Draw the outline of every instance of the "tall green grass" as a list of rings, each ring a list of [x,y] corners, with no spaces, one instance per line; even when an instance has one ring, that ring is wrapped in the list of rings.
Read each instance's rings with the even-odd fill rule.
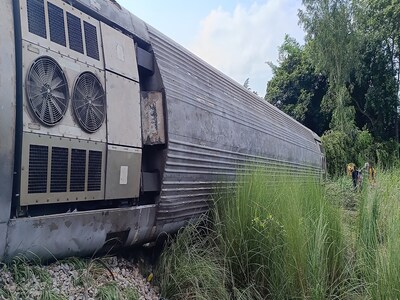
[[[206,243],[208,247],[198,246],[185,231],[178,236],[175,242],[162,256],[160,270],[169,269],[169,274],[161,274],[161,291],[166,293],[166,297],[176,297],[170,290],[179,290],[182,285],[187,290],[201,294],[194,299],[212,299],[230,297],[236,299],[264,299],[311,298],[315,299],[330,298],[340,293],[345,270],[344,244],[339,210],[324,198],[324,192],[320,185],[311,178],[296,178],[268,173],[256,169],[239,176],[236,185],[230,189],[222,188],[214,200],[214,208],[211,213],[213,232],[206,238],[213,241]],[[218,295],[205,295],[194,280],[186,281],[187,277],[181,273],[191,274],[205,269],[209,273],[219,273],[218,277]],[[203,282],[201,288],[212,281],[203,273],[196,278],[205,278],[209,282]],[[197,240],[203,240],[195,234]],[[221,290],[227,290],[228,295]],[[192,236],[194,230],[190,228]],[[198,268],[198,262],[202,267]]]
[[[284,177],[256,170],[243,175],[232,193],[221,195],[216,202],[215,217],[217,231],[221,237],[225,258],[230,264],[230,270],[233,275],[235,286],[244,287],[251,285],[264,297],[268,296],[274,299],[301,298],[320,299],[336,295],[341,288],[345,269],[345,249],[339,210],[325,199],[323,190],[319,183],[310,178]]]
[[[291,177],[268,173],[256,168],[239,176],[234,186],[221,188],[214,200],[211,215],[211,231],[206,235],[194,225],[182,231],[162,255],[160,269],[169,270],[160,273],[161,293],[172,299],[368,299],[400,299],[400,168],[379,173],[376,185],[365,183],[361,192],[355,192],[352,187],[351,178],[345,177],[330,181],[322,185],[311,178]]]
[[[361,198],[358,219],[356,257],[357,255],[357,267],[356,271],[361,279],[365,288],[367,295],[373,299],[400,299],[400,169],[395,169],[390,171],[384,172],[380,175],[376,186],[367,190]]]

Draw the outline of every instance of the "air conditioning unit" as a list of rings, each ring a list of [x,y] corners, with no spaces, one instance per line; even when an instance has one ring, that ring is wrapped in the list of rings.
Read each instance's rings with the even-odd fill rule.
[[[105,72],[101,42],[100,23],[96,20],[60,0],[20,0],[21,18],[24,84],[23,115],[23,143],[20,202],[21,206],[50,203],[97,200],[104,199],[105,167],[107,145],[106,116],[107,108],[105,88]]]

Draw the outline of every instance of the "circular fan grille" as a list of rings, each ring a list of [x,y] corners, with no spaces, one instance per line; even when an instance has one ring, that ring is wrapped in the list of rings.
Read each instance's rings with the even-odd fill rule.
[[[72,100],[72,103],[75,115],[79,123],[83,129],[89,132],[94,132],[100,128],[105,118],[105,111],[106,107],[104,90],[98,78],[92,73],[88,72],[83,72],[78,78],[75,84]]]
[[[28,101],[31,108],[39,120],[45,125],[52,126],[59,122],[63,117],[68,107],[68,98],[69,100],[67,80],[64,73],[61,68],[55,60],[49,57],[40,57],[34,61],[28,72],[26,80],[26,88]]]

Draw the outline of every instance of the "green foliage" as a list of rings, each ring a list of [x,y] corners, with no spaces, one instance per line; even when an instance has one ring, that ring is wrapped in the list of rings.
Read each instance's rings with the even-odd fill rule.
[[[369,131],[364,129],[365,130],[356,130],[349,134],[339,131],[331,130],[326,132],[321,138],[325,151],[328,172],[330,175],[335,177],[343,175],[345,172],[346,165],[351,162],[355,163],[358,168],[360,168],[367,162],[380,166],[380,168],[385,169],[396,166],[398,149],[397,143],[392,140],[387,142],[379,143],[374,142],[373,137]]]
[[[355,30],[352,17],[352,1],[348,0],[303,0],[304,9],[300,11],[299,16],[300,20],[307,34],[307,38],[318,70],[326,73],[329,79],[329,93],[326,94],[325,102],[328,101],[334,103],[332,113],[331,129],[336,129],[345,132],[349,132],[353,130],[354,118],[354,110],[350,105],[350,96],[346,85],[350,78],[352,72],[358,64],[359,58],[359,53],[358,49],[359,45],[358,36]]]
[[[67,297],[57,292],[53,291],[52,291],[50,287],[45,287],[42,292],[40,298],[40,300],[66,300],[67,298]]]
[[[133,288],[126,288],[123,292],[123,299],[126,300],[139,300],[140,297],[138,292],[137,289]]]
[[[258,170],[249,172],[238,179],[238,183],[231,189],[221,189],[213,211],[214,220],[212,224],[213,230],[206,235],[204,228],[191,226],[180,232],[175,240],[163,253],[159,270],[161,294],[173,299],[280,299],[313,298],[318,299],[339,297],[346,290],[344,278],[345,271],[344,248],[339,211],[326,200],[322,188],[311,179],[300,180],[296,178],[284,177]]]
[[[312,63],[312,59],[307,48],[302,47],[292,38],[286,35],[284,41],[279,50],[279,67],[270,63],[269,64],[273,71],[274,76],[268,83],[265,99],[285,112],[318,134],[322,134],[327,128],[330,115],[322,112],[320,107],[323,96],[326,92],[327,86],[326,77],[316,71]]]
[[[164,250],[157,268],[158,282],[162,295],[169,299],[180,299],[184,300],[189,299],[229,299],[229,295],[226,288],[226,275],[224,267],[224,262],[219,250],[216,246],[215,236],[211,234],[207,236],[203,236],[202,229],[195,225],[190,225],[179,232],[174,242]]]
[[[361,199],[357,230],[356,250],[357,256],[356,272],[363,281],[363,285],[369,298],[374,299],[398,299],[400,296],[400,262],[399,258],[400,240],[400,229],[399,225],[400,221],[400,205],[399,201],[400,179],[400,170],[396,169],[389,172],[382,172],[379,176],[379,184],[373,189],[366,191]]]
[[[274,299],[313,298],[327,298],[342,284],[341,277],[344,271],[343,248],[339,215],[335,208],[325,201],[323,193],[318,184],[310,179],[300,180],[296,178],[268,175],[259,170],[246,175],[238,180],[241,184],[236,185],[234,194],[222,196],[217,202],[217,227],[222,237],[226,259],[230,262],[231,270],[235,286],[244,287],[251,285],[255,286],[257,291],[265,298],[267,294]]]
[[[111,282],[102,285],[98,287],[98,291],[96,295],[96,299],[99,300],[118,300],[122,298],[121,295],[121,293],[118,286],[115,282]]]
[[[329,131],[321,137],[323,148],[324,146],[328,173],[334,176],[338,175],[343,173],[347,162],[350,162],[349,147],[351,142],[348,135],[343,132],[339,131]]]

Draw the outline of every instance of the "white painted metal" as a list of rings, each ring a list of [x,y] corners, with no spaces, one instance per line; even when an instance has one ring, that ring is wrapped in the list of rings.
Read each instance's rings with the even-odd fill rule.
[[[142,148],[141,129],[140,96],[139,84],[116,74],[106,71],[107,84],[106,88],[107,92],[107,130],[108,142],[112,144]]]
[[[105,61],[105,67],[106,69],[115,73],[120,74],[132,80],[139,81],[136,58],[136,54],[134,42],[131,38],[125,35],[111,27],[101,22],[101,32],[102,36],[104,53]]]

